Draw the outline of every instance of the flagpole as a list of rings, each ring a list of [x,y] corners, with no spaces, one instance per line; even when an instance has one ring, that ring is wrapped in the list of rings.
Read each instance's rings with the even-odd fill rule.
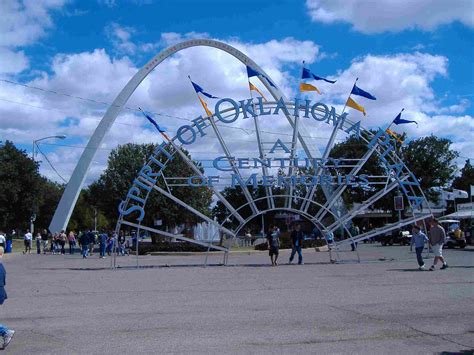
[[[171,140],[165,133],[160,131],[161,130],[158,130],[162,137],[167,141],[172,144]],[[145,114],[143,110],[139,107],[138,106],[139,111],[143,113],[144,114]]]
[[[358,80],[358,76],[355,80],[353,87],[351,90],[351,91],[347,99],[343,109],[341,113],[341,115],[344,113],[347,106],[347,103],[352,94],[352,92]]]
[[[263,145],[261,140],[261,136],[260,127],[258,120],[258,114],[254,118],[255,129],[260,158],[263,160],[265,156]],[[268,205],[272,209],[276,208],[275,207],[274,199],[273,198],[272,187],[268,186],[266,188]],[[254,113],[256,112],[256,108],[255,103],[253,100],[253,94],[250,86],[251,84],[250,79],[247,71],[248,85],[250,97],[252,101],[252,105]],[[268,175],[268,171],[264,164],[262,164],[262,172],[264,175]],[[262,94],[262,99],[264,99],[266,103],[267,101]],[[262,223],[262,225],[262,231],[264,228]],[[263,219],[263,213],[262,216]]]
[[[294,127],[290,155],[288,174],[289,178],[294,172],[294,160],[296,153],[297,142],[299,131],[299,115],[294,114]],[[299,112],[299,99],[301,98],[301,94],[300,87],[302,82],[302,78],[304,69],[305,61],[302,61],[301,71],[297,93],[295,102],[295,106],[298,105],[298,107],[295,107],[295,112]],[[289,189],[288,198],[286,202],[287,207],[290,208],[292,207],[293,191],[293,187],[290,183]]]
[[[386,129],[387,130],[388,128],[389,130],[392,125],[393,125],[394,121],[393,119],[392,121]],[[403,107],[399,114],[400,115],[404,110],[404,109]],[[397,116],[398,118],[398,115]]]
[[[195,90],[194,85],[192,85],[199,102],[201,102],[201,98],[199,96],[198,92],[196,92],[196,88]],[[188,75],[189,81],[190,79],[191,84],[193,84],[192,79],[191,81],[190,75]],[[207,115],[208,115],[207,111],[204,108],[203,106],[204,111],[205,110],[206,114]],[[201,105],[202,107],[202,102]]]

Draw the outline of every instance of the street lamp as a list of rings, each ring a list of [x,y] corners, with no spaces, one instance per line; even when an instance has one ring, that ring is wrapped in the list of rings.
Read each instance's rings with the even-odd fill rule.
[[[35,140],[33,140],[32,152],[32,156],[33,162],[36,162],[36,148],[39,141],[42,141],[48,139],[64,139],[67,137],[64,135],[52,135],[54,136],[49,136],[45,137]],[[30,231],[33,236],[34,236],[34,223],[36,218],[36,214],[35,211],[34,211],[30,219]],[[36,201],[34,201],[34,210],[36,210]]]
[[[38,142],[41,141],[48,139],[56,138],[57,139],[64,139],[67,137],[64,135],[52,135],[54,136],[49,136],[38,139],[33,141],[32,157],[34,162],[35,162],[36,154],[36,147]]]

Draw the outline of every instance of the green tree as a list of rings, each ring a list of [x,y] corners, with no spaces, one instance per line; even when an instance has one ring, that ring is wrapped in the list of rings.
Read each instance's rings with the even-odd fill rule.
[[[461,175],[456,177],[453,181],[452,186],[453,188],[461,190],[466,191],[470,194],[470,186],[474,186],[474,168],[471,164],[469,158],[465,163],[464,167],[461,170]]]
[[[48,229],[55,210],[57,206],[63,191],[64,187],[57,183],[51,181],[41,176],[40,193],[39,191],[38,206],[37,215],[35,223],[35,230],[40,231],[43,229]]]
[[[457,169],[455,161],[460,154],[450,148],[452,143],[449,139],[441,138],[431,135],[431,136],[419,138],[411,141],[401,149],[402,157],[407,166],[420,182],[420,185],[430,199],[437,200],[437,194],[429,190],[434,187],[445,187],[449,185],[452,180]]]
[[[38,163],[29,158],[26,151],[17,149],[11,141],[6,141],[5,144],[0,146],[0,229],[5,230],[9,230],[15,228],[28,228],[30,219],[33,213],[37,213],[41,198],[40,194],[43,181],[38,171]]]
[[[112,223],[117,220],[119,203],[124,200],[131,185],[140,170],[157,147],[153,144],[134,144],[130,143],[118,147],[111,152],[106,169],[99,179],[88,188],[87,201],[89,205],[98,207],[108,221]],[[152,227],[154,219],[162,219],[165,226],[170,227],[186,222],[194,223],[202,221],[201,219],[182,207],[173,202],[156,191],[152,191],[147,201],[145,218],[143,223]],[[207,216],[211,215],[209,207],[212,200],[212,192],[206,187],[169,186],[172,194]],[[195,174],[177,153],[173,160],[168,163],[165,172],[166,178],[191,176]],[[165,190],[167,189],[162,177],[156,184]],[[184,183],[182,180],[177,182]]]

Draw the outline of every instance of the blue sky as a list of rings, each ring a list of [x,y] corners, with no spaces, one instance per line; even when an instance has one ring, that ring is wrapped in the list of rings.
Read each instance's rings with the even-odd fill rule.
[[[53,0],[23,1],[6,0],[1,3],[0,31],[6,35],[0,38],[0,78],[66,94],[111,102],[123,86],[142,65],[162,49],[180,40],[204,37],[222,40],[238,47],[263,67],[289,96],[294,95],[301,61],[306,60],[310,68],[320,75],[338,79],[338,84],[323,89],[323,99],[338,106],[344,100],[355,77],[360,77],[359,85],[380,99],[368,105],[367,127],[383,125],[405,107],[405,118],[419,120],[420,126],[401,127],[413,138],[433,134],[450,138],[463,158],[473,158],[474,108],[472,104],[474,88],[474,70],[473,1],[401,0],[397,2],[381,0],[376,3],[362,0],[258,1],[75,1]],[[52,134],[67,134],[67,140],[40,146],[67,181],[87,140],[105,111],[106,106],[0,82],[0,140],[11,139],[20,147],[31,150],[31,140]],[[132,98],[130,104],[173,115],[191,117],[200,113],[184,76],[188,74],[218,94],[238,95],[242,93],[233,84],[240,82],[243,69],[224,55],[218,55],[211,50],[197,50],[179,54],[154,72]],[[154,132],[135,114],[124,112],[110,133],[92,169],[89,181],[97,177],[104,168],[108,151],[125,142],[147,142],[155,140]],[[59,179],[44,161],[40,169],[48,178]],[[171,131],[183,123],[166,120],[162,123]]]

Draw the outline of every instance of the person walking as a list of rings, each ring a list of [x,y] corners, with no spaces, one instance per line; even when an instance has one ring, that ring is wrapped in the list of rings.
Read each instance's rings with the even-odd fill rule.
[[[101,233],[99,235],[99,242],[100,258],[105,258],[106,247],[108,238],[106,233],[104,232],[106,231],[101,231]]]
[[[442,262],[441,270],[448,268],[448,265],[445,260],[442,254],[443,245],[445,241],[446,237],[446,233],[443,227],[439,225],[439,221],[437,219],[433,219],[430,223],[431,227],[429,233],[429,242],[431,246],[433,252],[435,256],[434,257],[433,265],[428,269],[433,272],[438,261],[438,260]]]
[[[87,234],[89,239],[88,245],[89,243],[89,255],[92,256],[93,256],[93,253],[95,245],[96,239],[95,235],[90,229]]]
[[[59,236],[59,243],[61,250],[61,254],[64,255],[65,253],[65,247],[67,239],[67,236],[64,230],[62,230]]]
[[[415,250],[418,264],[419,266],[419,270],[424,270],[425,266],[423,259],[422,254],[424,247],[425,242],[428,242],[428,237],[422,232],[420,227],[416,225],[414,225],[412,229],[412,235],[410,247],[410,251],[412,251],[413,245],[415,246]]]
[[[298,264],[300,265],[304,264],[303,263],[302,249],[304,237],[302,230],[301,232],[301,224],[297,223],[294,230],[292,231],[291,235],[292,251],[289,260],[289,264],[292,264],[292,262],[296,253],[298,253]]]
[[[76,243],[76,237],[74,231],[71,230],[68,235],[68,238],[69,254],[72,255],[74,254],[74,250]]]
[[[120,231],[119,235],[118,236],[118,247],[117,254],[123,256],[125,255],[125,235],[123,231]]]
[[[81,246],[82,255],[83,259],[87,258],[88,254],[89,241],[89,237],[88,233],[84,232],[81,235],[80,233],[79,242]]]
[[[280,242],[279,240],[280,232],[277,226],[275,225],[274,225],[267,234],[267,240],[269,251],[269,255],[271,260],[272,266],[276,266],[278,265],[277,260],[278,259]]]
[[[5,250],[6,244],[6,237],[3,231],[0,231],[0,247],[3,247]]]
[[[354,224],[352,224],[350,228],[350,232],[352,236],[352,238],[355,238],[359,233],[360,235],[360,230],[358,226]],[[356,243],[351,243],[351,251],[355,251],[358,245],[358,242],[354,242]]]
[[[37,254],[41,254],[41,239],[42,241],[41,233],[38,232],[36,236],[36,244]]]
[[[46,254],[47,249],[48,245],[48,240],[49,234],[46,229],[43,229],[42,233],[41,234],[41,242],[42,246],[43,254]]]
[[[22,254],[31,253],[31,248],[32,238],[33,238],[31,233],[30,232],[28,228],[27,231],[24,236],[24,242],[25,250]]]
[[[2,305],[7,298],[7,294],[5,290],[6,282],[6,271],[2,263],[0,261],[0,305]],[[2,324],[0,324],[0,335],[3,339],[2,350],[6,348],[9,344],[12,338],[15,333],[15,331],[8,328]],[[3,247],[0,247],[0,259],[3,257],[4,249]]]

